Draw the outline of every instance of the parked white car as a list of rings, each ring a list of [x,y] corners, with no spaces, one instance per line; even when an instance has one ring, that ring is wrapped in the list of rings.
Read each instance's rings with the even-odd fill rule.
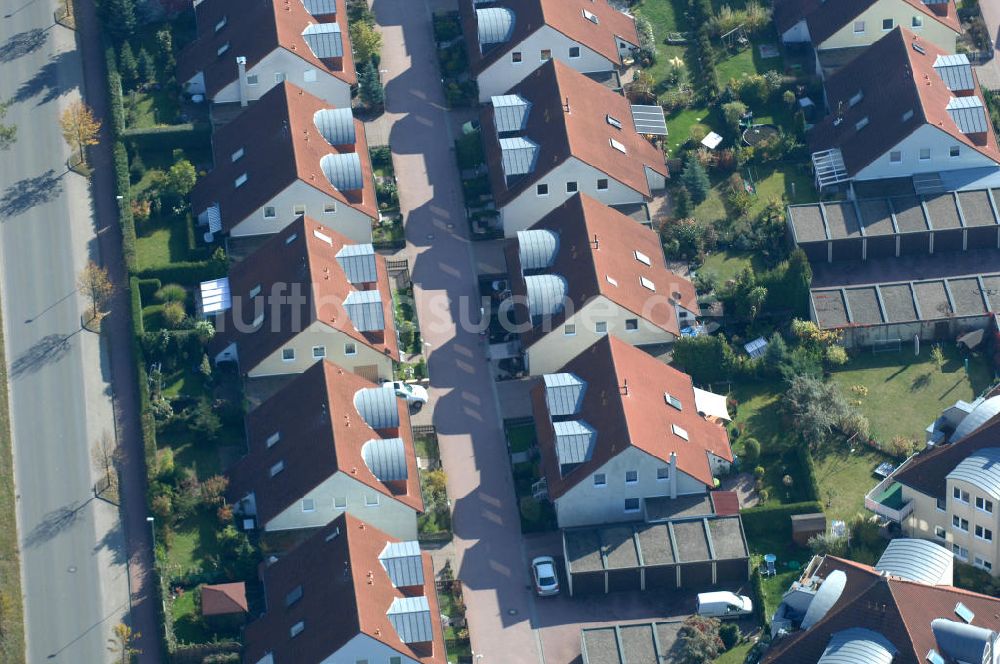
[[[385,384],[391,386],[397,396],[405,399],[411,412],[415,413],[420,411],[425,404],[429,402],[429,395],[426,389],[419,385],[407,383],[400,381],[395,381]]]
[[[697,598],[698,602],[697,615],[722,619],[746,616],[753,613],[753,604],[751,598],[730,592],[721,591],[698,594]]]
[[[540,597],[545,597],[558,595],[560,590],[554,559],[548,556],[543,556],[534,558],[531,563],[535,593]]]

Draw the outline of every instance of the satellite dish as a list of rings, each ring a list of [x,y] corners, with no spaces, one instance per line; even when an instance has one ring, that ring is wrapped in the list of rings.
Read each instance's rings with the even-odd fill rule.
[[[835,604],[841,595],[845,587],[847,578],[843,571],[837,570],[830,573],[820,586],[809,605],[800,627],[804,630],[808,629],[823,618]]]

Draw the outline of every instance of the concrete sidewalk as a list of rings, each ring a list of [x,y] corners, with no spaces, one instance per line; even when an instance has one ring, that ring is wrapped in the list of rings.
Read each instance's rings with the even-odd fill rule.
[[[472,646],[483,664],[534,664],[541,661],[540,643],[531,625],[534,603],[521,538],[518,512],[494,386],[478,333],[479,295],[452,143],[451,124],[440,81],[431,26],[432,5],[424,0],[374,0],[373,7],[384,37],[381,66],[385,71],[387,116],[391,127],[389,137],[406,226],[407,246],[422,337],[427,343],[431,395],[443,464],[448,477],[448,490],[454,509],[454,554],[457,560],[457,577],[463,582]]]
[[[994,46],[994,57],[982,66],[976,67],[977,76],[982,87],[992,90],[1000,90],[1000,56],[1000,30],[1000,0],[980,0],[979,4],[982,15],[990,36],[991,41]]]

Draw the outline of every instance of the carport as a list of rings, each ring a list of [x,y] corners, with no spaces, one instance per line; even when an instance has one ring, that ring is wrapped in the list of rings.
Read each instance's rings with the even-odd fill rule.
[[[643,623],[582,629],[580,634],[582,660],[583,664],[659,664],[671,660],[678,633],[682,623],[678,621],[661,621],[659,622]]]

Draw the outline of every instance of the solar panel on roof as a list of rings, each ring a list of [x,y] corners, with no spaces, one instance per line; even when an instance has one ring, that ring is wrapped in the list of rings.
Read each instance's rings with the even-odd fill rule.
[[[501,95],[491,97],[496,128],[499,133],[521,131],[526,127],[531,106],[531,102],[518,95]]]
[[[953,121],[957,124],[959,129],[964,134],[987,132],[988,121],[985,108],[981,100],[973,95],[968,97],[956,97],[951,99],[946,108]]]
[[[339,108],[335,109],[322,109],[316,112],[313,118],[314,124],[322,136],[333,146],[353,145],[356,141],[356,134],[353,114],[349,108]]]
[[[311,24],[306,27],[302,35],[310,49],[316,57],[322,59],[340,57],[344,56],[343,42],[340,25],[336,23],[324,23],[320,24]]]
[[[538,145],[529,139],[522,137],[514,137],[512,138],[503,138],[499,140],[502,156],[502,163],[504,171],[506,177],[526,174],[534,171],[538,154]]]
[[[330,184],[340,191],[354,191],[363,189],[363,176],[360,158],[356,152],[341,154],[328,154],[321,159],[320,165]]]
[[[664,112],[662,106],[640,105],[632,105],[631,110],[635,128],[638,133],[653,135],[668,135]]]
[[[344,307],[355,328],[360,332],[380,331],[385,329],[385,319],[380,290],[366,290],[364,291],[352,291],[344,301]]]

